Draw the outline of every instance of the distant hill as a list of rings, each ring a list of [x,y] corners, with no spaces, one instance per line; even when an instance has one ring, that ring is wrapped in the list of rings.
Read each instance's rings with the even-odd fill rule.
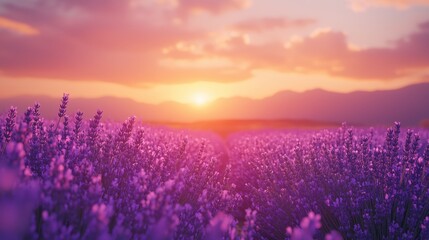
[[[253,131],[264,130],[271,129],[269,130],[280,129],[315,129],[338,128],[342,123],[322,122],[318,121],[302,120],[290,120],[286,119],[280,120],[269,120],[249,119],[247,120],[213,120],[190,122],[189,123],[183,122],[147,122],[151,125],[160,125],[169,127],[174,128],[184,129],[199,130],[209,130],[215,132],[221,136],[225,137],[232,133],[242,131]]]
[[[261,120],[276,120],[283,119],[296,120],[305,119],[318,122],[336,123],[345,121],[354,124],[362,124],[381,125],[390,124],[394,121],[399,121],[406,125],[418,125],[423,119],[429,119],[429,83],[422,83],[394,90],[367,92],[361,91],[349,93],[336,93],[318,89],[300,93],[288,91],[280,92],[272,96],[259,100],[244,98],[226,98],[217,100],[203,107],[199,107],[172,102],[168,102],[160,104],[146,104],[123,98],[106,97],[94,99],[75,98],[71,97],[69,108],[69,113],[74,113],[79,109],[84,112],[86,118],[92,117],[98,108],[104,110],[104,118],[121,121],[132,115],[136,115],[137,117],[146,121],[181,122],[186,122],[229,119],[234,120],[256,119]],[[44,118],[55,118],[61,96],[55,99],[42,96],[21,96],[10,98],[0,98],[0,113],[5,113],[10,105],[17,106],[20,114],[29,106],[33,105],[36,100],[42,105],[41,111]]]

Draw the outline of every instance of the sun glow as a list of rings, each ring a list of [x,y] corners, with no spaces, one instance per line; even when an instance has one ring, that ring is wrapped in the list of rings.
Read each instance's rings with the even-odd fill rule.
[[[205,105],[208,101],[208,97],[206,93],[200,92],[199,93],[195,93],[193,97],[192,101],[194,105],[201,106]]]

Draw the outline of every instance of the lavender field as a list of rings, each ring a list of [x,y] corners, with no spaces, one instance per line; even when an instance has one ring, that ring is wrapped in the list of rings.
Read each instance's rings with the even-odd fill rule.
[[[243,132],[231,135],[225,140],[212,133],[195,132],[147,126],[132,117],[121,123],[104,121],[102,110],[95,113],[67,112],[68,95],[63,95],[57,119],[45,120],[40,113],[43,106],[37,104],[25,110],[12,108],[0,117],[0,239],[331,239],[429,239],[429,131],[420,129],[408,130],[395,123],[388,129],[362,129],[345,125],[335,130]]]

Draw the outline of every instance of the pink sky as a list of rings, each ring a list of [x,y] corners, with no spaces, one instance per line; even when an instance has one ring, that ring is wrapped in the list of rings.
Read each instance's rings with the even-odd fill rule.
[[[253,1],[249,0],[34,0],[28,1],[0,0],[0,86],[0,96],[6,97],[25,94],[59,96],[63,92],[69,92],[74,96],[90,97],[111,96],[128,97],[138,101],[153,103],[167,101],[191,102],[198,98],[215,99],[221,97],[244,96],[254,98],[262,98],[283,90],[301,91],[318,88],[341,92],[361,90],[390,89],[428,80],[429,70],[429,0],[304,0],[300,1],[282,0]]]

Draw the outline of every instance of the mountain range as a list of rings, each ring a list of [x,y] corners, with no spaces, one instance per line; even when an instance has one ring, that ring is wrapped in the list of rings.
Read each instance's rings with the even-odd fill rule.
[[[325,122],[347,122],[352,124],[369,125],[384,125],[399,121],[404,125],[415,126],[419,124],[424,120],[429,118],[429,83],[421,83],[394,90],[372,91],[359,91],[348,93],[339,93],[316,89],[300,93],[289,91],[283,91],[263,99],[254,99],[238,97],[218,99],[201,107],[173,102],[167,102],[160,104],[150,104],[137,102],[133,100],[125,98],[105,97],[92,99],[88,98],[70,98],[68,113],[72,114],[79,110],[83,111],[86,118],[92,117],[98,109],[104,110],[104,119],[121,121],[133,115],[144,121],[157,122],[189,122],[213,120],[244,120],[248,119],[269,120],[287,119],[292,120],[307,120]],[[5,113],[10,106],[18,107],[19,114],[23,114],[26,108],[33,105],[36,101],[40,103],[42,116],[49,119],[55,119],[61,97],[57,99],[44,96],[20,96],[8,98],[0,98],[0,113]]]

